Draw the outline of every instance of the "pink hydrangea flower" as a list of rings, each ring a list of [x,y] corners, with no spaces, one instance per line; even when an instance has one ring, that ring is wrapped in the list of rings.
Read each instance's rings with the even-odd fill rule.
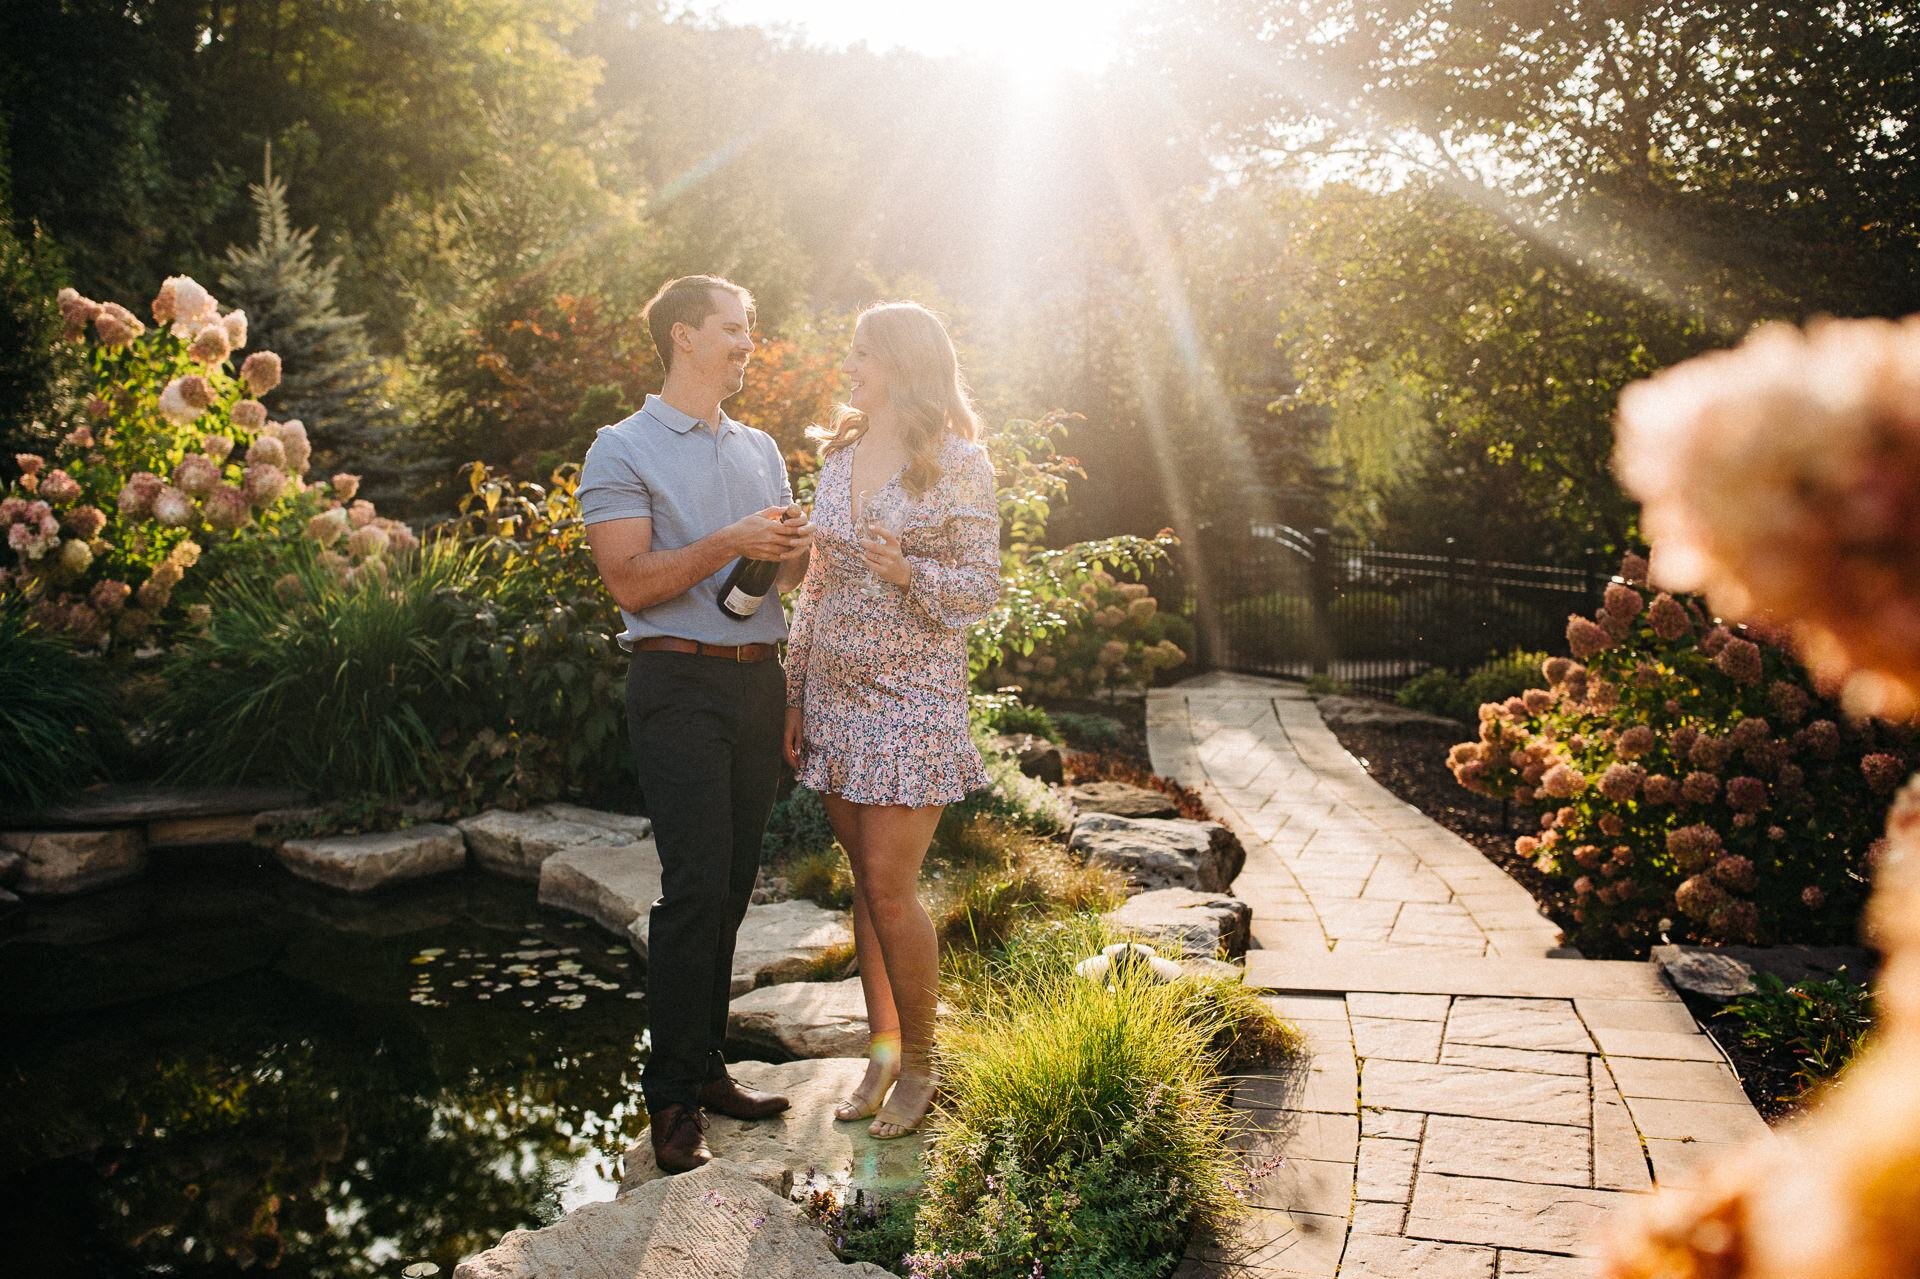
[[[1670,776],[1662,774],[1652,774],[1647,778],[1642,790],[1642,798],[1648,804],[1669,805],[1677,803],[1683,793],[1680,783]]]
[[[1719,833],[1710,826],[1701,823],[1675,829],[1668,832],[1666,844],[1667,853],[1682,871],[1698,870],[1710,864],[1722,849],[1723,845]]]
[[[1568,764],[1560,763],[1547,770],[1541,781],[1541,791],[1555,798],[1570,798],[1578,794],[1585,788],[1586,778]]]
[[[1726,854],[1714,862],[1711,872],[1717,880],[1731,888],[1742,891],[1752,891],[1756,883],[1755,867],[1749,858],[1736,854]]]
[[[1727,780],[1725,791],[1728,805],[1741,813],[1755,813],[1765,808],[1768,802],[1768,795],[1765,783],[1758,778],[1749,776],[1738,776]]]
[[[175,470],[172,478],[174,487],[188,494],[203,496],[211,492],[221,479],[220,468],[213,460],[203,455],[191,454],[184,458]]]
[[[125,604],[132,593],[132,588],[125,582],[112,579],[102,579],[93,589],[89,598],[94,609],[101,614],[116,614]]]
[[[282,368],[280,357],[276,353],[268,351],[257,351],[247,356],[242,366],[241,379],[255,398],[262,396],[274,389],[281,382]]]
[[[1871,789],[1879,794],[1892,794],[1906,778],[1908,771],[1899,758],[1883,752],[1866,754],[1861,760],[1860,768]]]
[[[1714,912],[1727,903],[1727,894],[1705,874],[1696,874],[1683,881],[1675,891],[1675,903],[1684,914],[1697,921],[1706,922]]]
[[[332,476],[330,484],[335,497],[342,502],[349,502],[356,496],[361,480],[360,476],[341,472]]]
[[[286,451],[280,439],[272,435],[262,435],[250,445],[246,455],[246,460],[249,465],[265,465],[284,468],[286,464]]]
[[[245,494],[249,502],[256,507],[265,507],[275,501],[286,487],[288,476],[284,470],[271,465],[255,464],[246,468],[244,483]]]
[[[1737,683],[1749,685],[1757,684],[1762,677],[1763,667],[1759,648],[1749,641],[1738,637],[1730,637],[1714,656],[1713,661],[1715,667]]]
[[[1621,733],[1615,744],[1616,752],[1624,759],[1632,760],[1643,756],[1653,749],[1656,740],[1652,729],[1645,724],[1630,726]]]
[[[166,484],[162,479],[150,472],[140,471],[130,476],[118,496],[117,505],[122,515],[130,519],[142,519],[152,514],[154,500]]]
[[[98,535],[104,528],[108,517],[99,507],[88,504],[77,507],[67,513],[64,519],[64,526],[70,533],[84,541],[89,541]]]
[[[1620,621],[1630,622],[1637,618],[1645,604],[1644,597],[1632,587],[1618,583],[1611,583],[1605,588],[1603,608],[1609,615]]]
[[[185,527],[194,521],[196,513],[192,499],[183,491],[172,485],[164,485],[152,499],[152,516],[158,523],[171,527]]]
[[[1644,768],[1636,764],[1624,763],[1614,763],[1606,769],[1599,780],[1598,788],[1603,795],[1617,802],[1625,802],[1631,800],[1638,794],[1640,786],[1646,776]]]
[[[231,353],[231,345],[227,330],[222,324],[215,322],[203,326],[195,336],[188,349],[189,358],[209,366],[217,365],[225,361]]]
[[[1649,610],[1649,624],[1656,636],[1665,641],[1672,642],[1689,633],[1692,625],[1685,610],[1670,594],[1662,593],[1654,601]]]
[[[93,319],[97,337],[104,347],[115,349],[127,346],[145,332],[145,326],[134,314],[118,303],[109,302],[102,305],[100,310]]]
[[[1800,722],[1811,708],[1812,698],[1801,686],[1784,680],[1775,680],[1769,685],[1768,700],[1770,709],[1786,724],[1795,724]]]
[[[230,419],[236,427],[256,432],[262,429],[267,421],[267,413],[265,405],[260,400],[248,398],[236,402],[230,412]]]
[[[216,528],[235,530],[245,526],[251,520],[252,512],[247,495],[240,487],[222,482],[206,496],[205,517],[208,523]]]
[[[1569,617],[1566,633],[1569,648],[1575,658],[1583,662],[1614,645],[1614,637],[1594,621],[1582,615],[1574,614]]]
[[[64,504],[75,500],[83,494],[82,486],[63,469],[56,468],[45,475],[39,487],[39,495],[48,502]]]
[[[1837,725],[1832,720],[1820,719],[1812,722],[1795,734],[1793,740],[1795,747],[1821,759],[1830,759],[1838,754],[1841,744],[1841,736]]]

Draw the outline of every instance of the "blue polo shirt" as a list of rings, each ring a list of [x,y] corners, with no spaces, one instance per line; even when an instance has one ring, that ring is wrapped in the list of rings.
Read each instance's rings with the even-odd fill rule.
[[[722,414],[717,429],[674,408],[655,395],[648,396],[641,410],[619,423],[600,428],[586,455],[578,494],[584,524],[643,517],[652,519],[652,548],[667,550],[685,547],[750,514],[792,501],[791,485],[779,449],[772,437]],[[732,567],[730,563],[683,594],[635,613],[621,610],[625,628],[618,640],[625,649],[641,637],[672,636],[713,644],[776,642],[788,635],[785,614],[777,598],[767,600],[752,618],[741,620],[725,614],[718,606],[719,589]]]

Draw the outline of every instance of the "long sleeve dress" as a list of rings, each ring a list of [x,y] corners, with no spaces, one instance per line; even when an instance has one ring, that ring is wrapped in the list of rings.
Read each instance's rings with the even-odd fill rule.
[[[902,549],[910,569],[909,586],[882,585],[880,596],[865,593],[870,574],[861,556],[852,516],[852,448],[839,449],[824,461],[816,486],[814,552],[794,606],[787,661],[788,705],[802,708],[804,744],[798,779],[805,785],[861,804],[923,806],[951,803],[990,783],[969,733],[966,629],[989,614],[1000,594],[999,525],[991,464],[981,446],[950,435],[942,442],[940,481],[918,498],[905,491],[898,473],[887,484],[899,490]]]

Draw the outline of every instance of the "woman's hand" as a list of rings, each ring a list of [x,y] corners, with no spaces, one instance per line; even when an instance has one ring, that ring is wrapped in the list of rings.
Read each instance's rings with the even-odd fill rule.
[[[783,742],[783,754],[789,766],[797,771],[800,767],[800,759],[804,742],[801,707],[787,707],[785,714]]]
[[[910,570],[902,549],[900,534],[878,526],[872,526],[868,537],[861,539],[861,550],[867,568],[880,580],[904,588],[910,586]]]

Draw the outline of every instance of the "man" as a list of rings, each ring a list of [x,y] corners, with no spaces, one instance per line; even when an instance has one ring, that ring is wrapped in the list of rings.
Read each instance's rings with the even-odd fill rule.
[[[587,454],[578,495],[597,567],[623,616],[622,646],[633,653],[626,691],[631,738],[662,867],[662,892],[649,914],[647,996],[653,1048],[642,1079],[656,1161],[667,1172],[690,1170],[709,1160],[702,1107],[741,1119],[763,1118],[787,1108],[787,1098],[743,1088],[728,1077],[723,1058],[735,940],[755,882],[763,832],[780,776],[785,679],[776,654],[787,625],[777,597],[743,620],[720,609],[718,590],[738,558],[780,561],[775,590],[789,589],[805,575],[812,525],[794,504],[781,453],[771,437],[729,418],[719,405],[741,389],[752,350],[753,299],[744,288],[714,276],[689,276],[665,283],[642,313],[666,371],[663,389],[627,420],[601,429]]]

